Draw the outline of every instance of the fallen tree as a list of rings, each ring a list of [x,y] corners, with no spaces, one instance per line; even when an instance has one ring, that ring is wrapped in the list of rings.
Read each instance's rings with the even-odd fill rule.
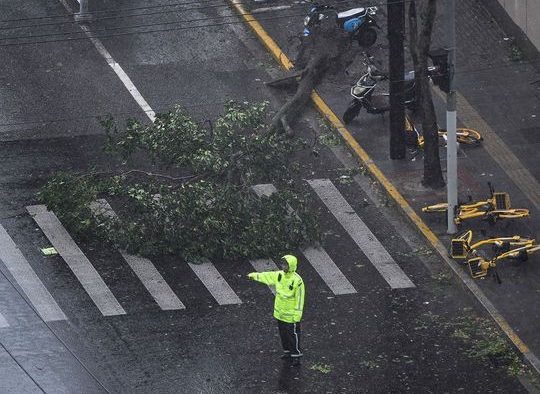
[[[80,237],[105,241],[115,247],[146,256],[174,254],[191,261],[198,261],[202,258],[223,259],[275,257],[318,239],[317,219],[309,209],[304,183],[295,178],[297,164],[290,158],[306,145],[300,140],[292,141],[282,133],[267,133],[267,104],[230,103],[225,106],[224,112],[215,122],[197,123],[180,107],[157,117],[153,124],[147,125],[133,119],[127,121],[126,127],[119,127],[111,117],[102,120],[107,134],[107,152],[122,159],[122,166],[112,166],[104,171],[91,171],[80,174],[57,174],[42,189],[39,194],[41,201],[57,214],[65,226]],[[117,217],[92,212],[90,204],[98,198],[105,198],[117,213]],[[258,198],[252,190],[252,186],[261,183],[273,183],[279,191],[269,197]]]
[[[294,84],[297,88],[295,93],[277,112],[270,123],[269,132],[285,132],[289,137],[294,134],[291,126],[300,115],[310,98],[311,93],[328,72],[333,73],[344,71],[353,60],[355,54],[352,50],[352,43],[348,34],[338,27],[332,18],[328,18],[312,28],[310,36],[300,38],[300,48],[295,63],[295,68],[288,78],[279,77],[277,81],[270,81],[267,85],[279,87],[286,87]]]

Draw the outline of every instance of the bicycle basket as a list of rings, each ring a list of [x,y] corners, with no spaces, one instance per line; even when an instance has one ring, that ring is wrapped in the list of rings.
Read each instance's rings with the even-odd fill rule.
[[[495,207],[497,210],[501,210],[510,209],[510,198],[507,192],[495,192],[493,195],[495,203]]]
[[[457,259],[464,259],[466,258],[468,253],[467,246],[467,241],[463,239],[452,239],[451,244],[451,248],[450,253],[452,258]]]
[[[487,271],[482,269],[481,263],[483,259],[480,257],[476,257],[467,261],[471,275],[474,278],[478,278],[483,277],[487,275]]]

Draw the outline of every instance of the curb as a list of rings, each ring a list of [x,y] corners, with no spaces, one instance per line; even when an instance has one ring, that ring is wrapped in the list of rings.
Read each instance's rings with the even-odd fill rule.
[[[437,251],[447,264],[466,286],[521,353],[539,375],[540,373],[540,359],[533,353],[529,349],[483,292],[470,277],[466,275],[456,262],[450,259],[446,248],[431,229],[422,220],[390,181],[386,177],[373,161],[367,153],[358,143],[335,114],[317,93],[313,90],[311,98],[317,110],[329,120],[349,146],[391,197]],[[239,0],[229,0],[230,4],[240,15],[282,67],[286,70],[290,70],[294,66],[291,61],[250,12],[245,9]]]

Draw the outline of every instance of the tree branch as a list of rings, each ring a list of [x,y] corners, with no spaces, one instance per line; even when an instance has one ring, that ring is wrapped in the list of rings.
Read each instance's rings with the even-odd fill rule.
[[[133,169],[126,171],[122,172],[108,171],[94,172],[83,174],[74,179],[80,179],[92,175],[92,176],[97,175],[118,175],[122,176],[127,175],[134,173],[139,173],[151,177],[157,177],[164,178],[175,181],[185,181],[195,179],[204,175],[199,174],[179,177],[173,177],[169,175],[153,173],[141,170]]]

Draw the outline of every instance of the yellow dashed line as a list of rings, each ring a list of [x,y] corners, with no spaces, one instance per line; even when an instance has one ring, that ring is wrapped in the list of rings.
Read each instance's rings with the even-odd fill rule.
[[[475,284],[453,265],[446,255],[447,251],[443,244],[431,230],[416,213],[394,186],[385,176],[362,147],[358,143],[339,119],[317,93],[313,91],[311,95],[312,100],[316,107],[334,126],[352,149],[390,195],[419,229],[452,269],[465,283],[469,289],[485,307],[492,317],[520,351],[525,355],[538,372],[538,360],[495,308]],[[254,17],[244,9],[239,0],[229,0],[231,4],[253,30],[265,46],[284,69],[289,71],[294,65]]]

